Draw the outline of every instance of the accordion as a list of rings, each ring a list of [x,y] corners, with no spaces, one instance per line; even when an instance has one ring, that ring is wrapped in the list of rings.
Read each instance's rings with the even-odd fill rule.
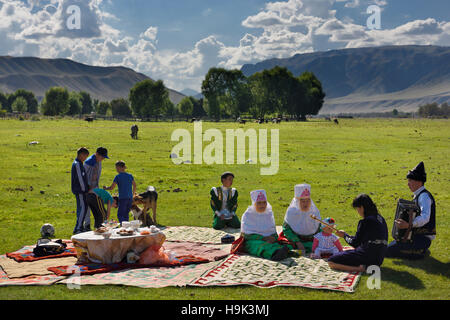
[[[420,210],[414,201],[410,201],[402,199],[399,199],[397,206],[392,233],[392,237],[397,241],[402,242],[408,242],[412,241],[412,234],[413,236],[412,227],[412,223],[416,216],[420,215]],[[395,222],[396,219],[401,219],[410,224],[409,228],[405,229],[398,229],[398,228]]]

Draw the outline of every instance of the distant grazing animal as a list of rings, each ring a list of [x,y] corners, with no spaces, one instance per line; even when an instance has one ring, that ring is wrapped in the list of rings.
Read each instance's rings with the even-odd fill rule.
[[[92,117],[86,117],[85,120],[87,122],[94,122],[94,118]]]
[[[157,204],[158,194],[153,186],[148,186],[147,191],[138,195],[134,196],[131,210],[135,219],[141,221],[143,225],[148,227],[152,225],[156,225],[157,223],[156,217],[157,211]],[[150,216],[148,212],[152,208],[153,220]],[[142,209],[137,205],[145,205]]]
[[[275,118],[271,120],[273,121],[272,122],[277,124],[281,123],[281,119],[279,118]]]
[[[334,119],[334,123],[338,125],[339,125],[339,123],[338,119]]]
[[[138,140],[138,133],[139,129],[137,125],[133,125],[131,128],[131,135],[132,139]]]

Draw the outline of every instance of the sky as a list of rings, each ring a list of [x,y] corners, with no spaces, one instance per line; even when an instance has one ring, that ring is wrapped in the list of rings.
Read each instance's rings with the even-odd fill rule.
[[[337,49],[387,45],[431,45],[450,46],[450,0],[293,0],[273,1],[249,0],[0,0],[0,55],[21,56],[34,56],[44,58],[66,58],[87,64],[101,66],[125,66],[145,74],[155,80],[162,79],[167,87],[180,91],[188,88],[200,92],[202,80],[211,67],[240,68],[245,64],[257,62],[272,58],[287,58],[297,54]],[[374,5],[379,9],[379,25],[374,26],[373,11],[367,12],[368,8]],[[74,5],[79,11],[73,11]]]

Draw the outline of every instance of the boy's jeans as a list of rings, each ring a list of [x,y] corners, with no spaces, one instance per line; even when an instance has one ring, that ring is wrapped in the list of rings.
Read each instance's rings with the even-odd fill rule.
[[[117,212],[119,222],[121,223],[124,221],[129,221],[129,212],[130,212],[133,200],[134,199],[119,199],[118,206],[118,214]]]
[[[77,219],[75,227],[73,233],[75,234],[79,233],[84,232],[85,228],[85,224],[87,223],[87,218],[89,214],[89,208],[88,206],[86,194],[76,194],[75,197],[76,197],[77,211]]]

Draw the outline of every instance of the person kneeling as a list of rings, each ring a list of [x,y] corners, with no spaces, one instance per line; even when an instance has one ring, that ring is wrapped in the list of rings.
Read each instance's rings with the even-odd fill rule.
[[[284,246],[277,242],[278,236],[273,213],[271,205],[267,201],[267,196],[265,190],[257,190],[251,192],[252,205],[248,207],[242,218],[241,229],[241,236],[244,240],[243,245],[244,243],[243,249],[251,255],[275,261],[279,261],[288,257],[288,254],[292,247],[288,245]]]
[[[356,249],[345,251],[335,254],[328,259],[328,263],[331,269],[350,272],[363,272],[371,265],[381,266],[387,250],[388,231],[386,223],[383,217],[379,214],[376,206],[368,195],[362,194],[355,198],[352,205],[358,213],[363,219],[359,221],[357,231],[355,236],[350,236],[342,230],[335,233],[340,237],[344,238],[347,243]]]

